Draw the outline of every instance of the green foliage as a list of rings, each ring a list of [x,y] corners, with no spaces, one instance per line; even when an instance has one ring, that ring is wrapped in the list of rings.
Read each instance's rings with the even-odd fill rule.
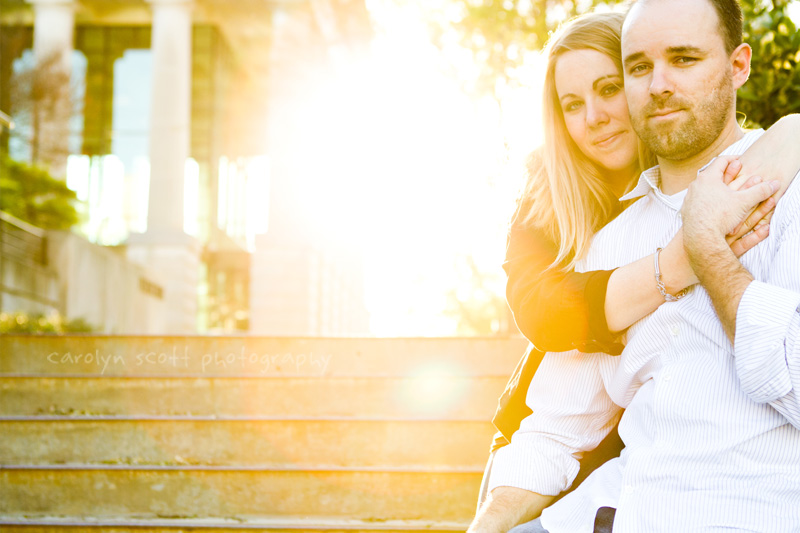
[[[512,2],[501,0],[484,0],[477,2],[462,0],[464,17],[460,20],[454,23],[454,29],[458,32],[461,45],[473,51],[481,70],[477,82],[478,88],[482,91],[492,91],[497,77],[506,78],[513,69],[518,66],[525,51],[541,48],[547,37],[547,32],[544,1],[526,2]]]
[[[506,335],[517,332],[511,313],[502,294],[503,279],[502,274],[495,272],[490,273],[482,272],[471,256],[460,256],[455,263],[455,274],[452,287],[446,292],[446,304],[444,315],[457,321],[457,336],[483,336]]]
[[[75,333],[89,333],[95,331],[96,328],[81,318],[70,320],[66,320],[57,314],[45,316],[38,313],[28,315],[27,313],[17,312],[19,313],[0,313],[0,334],[52,334]]]
[[[513,77],[513,70],[521,66],[526,52],[541,49],[545,44],[550,34],[562,21],[591,9],[600,4],[615,5],[623,0],[593,0],[580,2],[576,0],[453,0],[461,9],[462,16],[445,28],[434,28],[434,35],[441,44],[444,40],[443,35],[449,30],[455,30],[460,45],[472,51],[480,70],[478,78],[474,83],[476,89],[481,92],[493,92],[498,81],[509,82]]]
[[[46,170],[13,160],[5,155],[0,155],[0,210],[40,228],[58,230],[68,230],[80,220],[75,205],[76,193],[67,187],[65,182],[52,177]]]
[[[742,2],[745,18],[744,39],[753,49],[753,55],[750,78],[738,94],[738,110],[745,115],[749,125],[767,127],[786,114],[800,112],[800,36],[795,25],[787,14],[788,0],[745,0]]]
[[[463,17],[451,23],[451,29],[456,31],[461,45],[472,51],[480,69],[479,78],[475,84],[478,91],[492,93],[498,80],[507,82],[513,75],[513,70],[521,65],[525,51],[542,49],[548,36],[562,20],[602,4],[611,6],[619,4],[619,0],[577,2],[570,0],[452,0],[462,7]],[[745,18],[744,40],[754,48],[750,79],[738,93],[738,110],[746,116],[749,125],[767,127],[786,114],[800,111],[800,34],[787,13],[792,0],[741,0]]]

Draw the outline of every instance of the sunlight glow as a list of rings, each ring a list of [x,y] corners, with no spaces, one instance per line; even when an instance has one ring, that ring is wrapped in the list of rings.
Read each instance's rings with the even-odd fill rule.
[[[787,10],[789,16],[795,24],[796,26],[800,26],[800,2],[795,0],[788,5]]]
[[[124,169],[121,161],[115,155],[97,156],[93,157],[73,155],[67,159],[67,186],[76,192],[85,218],[79,229],[90,241],[105,245],[116,245],[127,237],[128,229],[123,216],[125,203],[124,184]]]
[[[431,417],[444,415],[455,406],[464,400],[465,388],[465,381],[456,379],[458,369],[440,363],[421,368],[416,372],[412,379],[404,382],[398,401],[405,405],[418,415]]]
[[[83,155],[73,155],[68,156],[66,176],[67,187],[76,192],[78,201],[85,202],[88,200],[88,179],[90,163],[89,156]]]
[[[188,158],[185,163],[184,178],[184,232],[197,238],[199,229],[199,175],[200,171],[198,163],[193,158]]]
[[[457,257],[472,256],[481,269],[501,280],[507,223],[521,178],[515,163],[508,161],[509,148],[520,151],[505,129],[516,128],[524,140],[526,153],[537,134],[527,109],[512,120],[504,122],[499,105],[490,97],[479,98],[466,94],[454,77],[444,74],[442,54],[431,44],[418,5],[377,0],[367,3],[380,30],[368,55],[339,67],[308,101],[304,111],[313,123],[305,140],[305,151],[310,154],[308,208],[315,227],[323,227],[326,241],[362,248],[366,257],[367,301],[374,335],[453,335],[456,323],[442,313],[447,303],[446,292],[454,287],[453,270]],[[447,63],[476,68],[468,57],[447,57]],[[516,96],[515,112],[524,108],[521,101],[531,96],[526,92]]]
[[[269,158],[265,156],[251,158],[246,168],[247,182],[246,186],[247,192],[247,241],[249,249],[254,249],[256,235],[267,233],[269,226],[269,204],[270,200],[269,187]]]
[[[146,158],[139,157],[134,160],[133,167],[127,176],[122,161],[116,155],[96,156],[79,155],[73,154],[67,158],[66,177],[67,186],[75,192],[79,201],[77,206],[84,220],[78,228],[92,242],[108,245],[115,245],[125,240],[130,232],[142,232],[146,231],[149,175],[149,166]],[[196,199],[186,199],[190,205],[196,205]]]

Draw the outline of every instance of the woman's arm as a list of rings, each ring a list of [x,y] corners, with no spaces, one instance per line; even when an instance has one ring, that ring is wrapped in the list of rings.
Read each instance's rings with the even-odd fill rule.
[[[780,198],[791,183],[795,175],[800,169],[800,156],[798,152],[800,147],[800,114],[789,114],[776,121],[739,159],[743,167],[734,181],[730,185],[736,190],[742,187],[750,176],[760,176],[766,181],[776,179],[781,181],[781,187],[776,194],[776,201]]]
[[[604,304],[608,279],[612,271],[598,271],[585,273],[565,272],[558,268],[548,268],[557,256],[557,246],[540,230],[513,224],[509,232],[506,259],[503,265],[508,277],[506,292],[507,300],[518,327],[537,349],[544,351],[558,352],[577,349],[583,352],[604,352],[614,354],[621,353],[622,345],[617,343],[615,334],[611,333],[606,324]]]
[[[656,309],[665,300],[655,285],[652,255],[612,271],[596,271],[584,273],[564,272],[557,268],[547,269],[557,256],[557,246],[540,231],[511,225],[504,268],[508,276],[506,296],[519,330],[540,350],[557,352],[575,349],[584,352],[621,353],[622,346],[616,341],[617,334]],[[742,168],[738,178],[733,179],[739,169],[733,164],[726,179],[734,188],[753,184],[751,176],[757,173],[767,179],[778,179],[783,183],[778,195],[788,187],[800,165],[800,151],[795,148],[800,132],[800,115],[794,114],[777,121],[740,159]],[[683,234],[679,232],[660,254],[660,267],[667,292],[674,294],[697,282],[683,247]],[[748,233],[773,207],[771,198],[754,212],[736,235],[730,237],[729,242],[736,255],[740,256],[767,236],[768,227],[763,225]]]
[[[800,168],[800,152],[797,148],[797,139],[800,132],[800,114],[786,116],[777,122],[763,135],[739,158],[740,162],[729,165],[727,181],[731,187],[738,188],[760,181],[751,179],[758,174],[763,180],[778,179],[782,184],[776,196],[784,192]],[[664,298],[657,289],[654,278],[653,256],[651,255],[616,270],[609,279],[605,301],[605,312],[608,328],[612,331],[621,331],[653,311],[664,302]],[[698,282],[683,247],[683,234],[682,229],[660,254],[660,267],[667,292],[674,294]],[[760,221],[771,216],[777,197],[770,197],[760,204],[733,236],[729,236],[728,242],[738,257],[767,237],[769,227],[765,224],[758,226]]]
[[[607,326],[611,331],[622,331],[660,306],[666,300],[656,286],[654,274],[654,263],[652,254],[639,260],[619,268],[609,278],[605,303]],[[683,233],[680,229],[677,234],[662,251],[659,258],[659,264],[666,291],[673,295],[698,282],[689,264],[683,245]],[[763,240],[766,226],[762,226],[755,235]]]

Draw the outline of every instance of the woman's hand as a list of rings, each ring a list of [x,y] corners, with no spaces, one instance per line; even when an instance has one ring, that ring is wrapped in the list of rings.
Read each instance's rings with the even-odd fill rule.
[[[778,195],[786,190],[782,183],[781,188],[774,194],[757,205],[731,232],[726,235],[726,240],[736,256],[740,257],[766,238],[769,233],[768,225],[774,211]],[[741,173],[742,165],[741,161],[735,158],[731,158],[723,174],[723,182],[733,190],[746,190],[763,182],[760,176],[752,176],[741,182],[737,183],[736,176]]]
[[[705,169],[700,172],[690,187],[682,208],[684,236],[684,242],[690,262],[694,262],[695,255],[706,253],[714,249],[721,250],[731,245],[729,238],[736,239],[736,230],[743,226],[742,222],[748,220],[749,214],[761,204],[768,206],[769,201],[778,190],[780,185],[778,181],[763,182],[760,177],[755,177],[753,186],[736,190],[725,184],[726,175],[733,174],[737,166],[735,158],[728,156],[720,156]],[[769,230],[765,227],[749,235],[755,234],[758,242],[764,238],[760,232]],[[757,227],[760,221],[755,221]]]
[[[776,202],[774,195],[760,201],[767,193],[765,188],[762,193],[753,191],[750,195],[737,194],[741,214],[729,216],[730,220],[743,216],[732,230],[724,238],[737,259],[769,236],[769,222],[774,212]],[[660,260],[664,274],[665,289],[673,295],[699,281],[690,265],[689,258],[684,247],[684,232],[683,227],[663,250]],[[722,173],[722,182],[728,186],[728,192],[719,184],[719,198],[715,195],[706,195],[709,205],[722,203],[732,207],[731,202],[722,199],[723,193],[738,192],[731,184],[742,168],[741,162],[734,156],[720,156],[713,166],[700,173],[698,179],[705,175]],[[742,191],[758,186],[764,182],[759,176],[753,176],[737,188]],[[712,216],[712,208],[703,209],[703,214],[694,216],[706,218]],[[696,189],[700,183],[691,186]],[[748,201],[747,197],[756,199]]]
[[[760,201],[753,200],[745,210],[740,210],[723,225],[731,223],[719,234],[738,258],[768,237],[769,223],[777,201],[789,186],[800,168],[800,152],[797,148],[797,139],[800,132],[800,113],[781,118],[739,158],[726,157],[727,166],[716,170],[724,175],[721,183],[705,180],[707,186],[714,188],[705,207],[695,210],[696,222],[705,225],[715,212],[729,208],[725,199],[742,189],[758,188],[765,192]],[[609,279],[605,304],[607,324],[611,331],[622,331],[663,304],[665,298],[654,288],[652,255],[615,270]],[[674,294],[699,282],[690,264],[684,244],[686,225],[660,253],[661,276],[668,292]],[[773,195],[763,188],[772,180],[779,181],[777,190]],[[709,232],[700,230],[692,238]],[[752,199],[760,193],[745,195]],[[719,245],[726,246],[720,239]]]
[[[746,185],[753,176],[760,176],[766,181],[777,180],[781,183],[774,199],[779,200],[792,182],[800,169],[800,151],[798,147],[797,139],[800,134],[800,114],[791,114],[783,117],[776,122],[743,154],[739,158],[742,165],[739,172],[730,183],[734,190],[738,190]]]
[[[734,167],[729,166],[725,173],[724,180],[735,190],[748,188],[760,182],[755,178],[759,176],[765,181],[774,180],[779,181],[779,188],[775,194],[754,209],[744,221],[731,235],[740,238],[761,224],[768,223],[776,204],[792,182],[800,169],[800,150],[797,150],[797,137],[800,132],[800,114],[790,114],[781,118],[754,143],[740,158]]]

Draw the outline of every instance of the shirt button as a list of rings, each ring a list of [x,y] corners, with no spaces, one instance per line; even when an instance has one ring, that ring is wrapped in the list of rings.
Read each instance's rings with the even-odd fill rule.
[[[670,329],[673,336],[676,337],[679,335],[680,331],[680,329],[678,325],[672,325]]]
[[[629,494],[627,495],[633,494],[634,490],[635,490],[633,486],[631,485],[626,485],[624,489],[625,494]]]
[[[663,380],[668,382],[669,381],[672,379],[672,375],[669,373],[665,373],[663,377]]]
[[[655,443],[655,447],[658,449],[662,449],[666,447],[667,445],[667,443],[663,440],[657,440]]]

